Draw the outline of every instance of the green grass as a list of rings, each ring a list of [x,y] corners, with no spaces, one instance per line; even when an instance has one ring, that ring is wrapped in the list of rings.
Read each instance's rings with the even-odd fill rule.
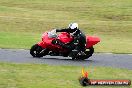
[[[100,37],[101,38],[101,42],[99,45],[95,46],[95,51],[98,52],[103,52],[124,53],[132,53],[132,38],[132,4],[132,0],[0,0],[0,47],[3,48],[21,48],[30,49],[31,45],[32,45],[40,40],[41,35],[44,31],[49,30],[53,28],[62,28],[67,27],[67,25],[71,22],[78,22],[81,29],[88,35],[95,35]]]
[[[0,35],[1,35],[0,42],[1,43],[0,46],[1,48],[18,48],[18,47],[22,49],[24,48],[28,48],[26,49],[31,48],[28,46],[33,46],[31,45],[35,42],[37,42],[41,40],[38,38],[37,37],[41,37],[40,35],[36,35],[35,33],[35,35],[30,33],[25,33],[19,34],[21,33],[17,33],[13,34],[15,33],[5,32],[1,32]],[[38,36],[36,37],[35,37],[33,36]],[[6,44],[6,47],[5,46]]]
[[[81,71],[82,67],[74,66],[53,66],[49,65],[31,64],[18,64],[0,63],[0,88],[82,88],[79,83],[78,79],[81,75]],[[100,67],[95,67],[91,66],[89,67],[85,67],[85,71],[88,71],[89,73],[89,78],[94,79],[128,79],[132,80],[132,70],[119,69]],[[129,86],[123,87],[125,86],[109,86],[111,87],[105,86],[101,86],[101,88],[129,88],[127,87]],[[87,88],[96,88],[94,87],[100,88],[100,86],[91,86]],[[130,88],[131,86],[129,87]]]

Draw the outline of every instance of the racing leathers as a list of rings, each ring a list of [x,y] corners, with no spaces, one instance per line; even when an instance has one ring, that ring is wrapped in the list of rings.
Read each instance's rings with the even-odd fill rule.
[[[78,29],[72,29],[68,28],[66,29],[56,29],[56,32],[65,32],[70,33],[73,37],[74,39],[71,43],[67,44],[64,43],[60,41],[58,41],[58,45],[59,45],[63,48],[65,48],[69,50],[69,51],[76,50],[78,51],[76,52],[85,51],[86,39],[86,38],[85,34],[81,33],[83,32]]]

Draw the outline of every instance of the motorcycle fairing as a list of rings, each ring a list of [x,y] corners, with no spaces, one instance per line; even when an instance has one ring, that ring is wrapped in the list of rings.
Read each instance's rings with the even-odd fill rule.
[[[90,48],[91,47],[99,42],[100,42],[100,38],[95,36],[86,36],[86,48]]]

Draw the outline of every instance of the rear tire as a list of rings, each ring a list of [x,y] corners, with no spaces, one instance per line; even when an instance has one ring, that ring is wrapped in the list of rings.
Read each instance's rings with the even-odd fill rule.
[[[94,48],[92,47],[88,48],[89,51],[85,51],[86,56],[82,57],[83,60],[88,58],[92,56],[94,52]]]
[[[94,48],[92,47],[91,47],[87,49],[88,51],[83,52],[87,55],[81,55],[79,56],[77,51],[73,52],[73,50],[69,55],[70,58],[71,56],[72,60],[84,60],[90,57],[91,57],[94,52]]]
[[[68,56],[72,58],[72,60],[73,60],[77,59],[77,55],[78,51],[76,50],[72,50],[69,54]]]
[[[30,54],[34,57],[43,57],[43,54],[41,54],[41,51],[44,49],[41,47],[37,44],[36,44],[32,46],[30,50]]]

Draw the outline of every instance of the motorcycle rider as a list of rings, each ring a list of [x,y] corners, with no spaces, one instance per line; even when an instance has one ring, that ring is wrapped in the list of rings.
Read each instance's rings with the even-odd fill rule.
[[[65,48],[69,50],[69,51],[73,51],[74,52],[74,56],[75,55],[80,53],[81,55],[82,53],[85,54],[83,53],[85,50],[86,42],[86,38],[85,34],[83,34],[81,30],[78,28],[78,24],[76,23],[70,23],[68,27],[69,28],[61,29],[56,29],[56,32],[66,32],[70,34],[74,39],[71,43],[67,44],[64,43],[58,40],[53,40],[52,43],[58,45],[59,45],[63,48]],[[73,56],[73,53],[72,54]]]

